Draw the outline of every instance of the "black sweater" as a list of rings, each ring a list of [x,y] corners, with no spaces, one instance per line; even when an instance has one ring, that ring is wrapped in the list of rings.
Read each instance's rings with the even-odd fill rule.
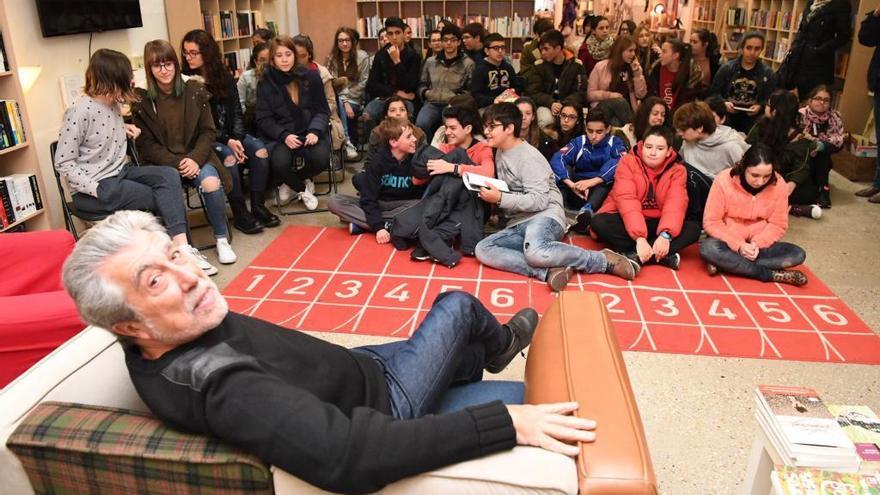
[[[400,58],[400,63],[394,64],[388,53],[389,44],[375,54],[368,78],[366,89],[371,98],[387,98],[399,91],[415,93],[419,82],[421,61],[419,55],[406,44]]]
[[[475,68],[471,80],[471,92],[477,102],[478,107],[482,108],[493,104],[496,97],[509,88],[514,88],[521,95],[523,91],[523,85],[520,78],[516,73],[512,66],[506,60],[502,60],[501,64],[496,66],[484,58]]]
[[[361,183],[360,198],[359,203],[365,214],[367,223],[374,232],[385,228],[381,209],[379,205],[379,200],[396,200],[419,199],[423,196],[426,186],[413,184],[412,154],[408,156],[399,162],[387,147],[380,149],[368,157],[363,171],[366,175]]]
[[[294,134],[301,139],[311,132],[321,137],[326,134],[329,124],[329,109],[322,82],[318,73],[303,66],[297,66],[295,70],[299,79],[299,103],[294,103],[284,82],[284,76],[273,67],[267,66],[257,88],[256,117],[257,126],[261,137],[268,141],[283,142],[288,135]]]
[[[462,411],[410,420],[395,420],[390,414],[388,391],[381,369],[372,358],[304,334],[231,312],[219,326],[191,342],[170,351],[157,360],[144,360],[135,346],[126,348],[126,363],[138,393],[154,414],[176,428],[215,436],[252,453],[267,462],[325,490],[347,492],[372,492],[398,479],[510,448],[515,444],[515,434],[509,414],[500,401],[468,408]]]

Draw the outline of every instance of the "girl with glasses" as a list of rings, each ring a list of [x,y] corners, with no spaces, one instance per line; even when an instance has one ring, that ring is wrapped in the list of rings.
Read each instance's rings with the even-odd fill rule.
[[[811,153],[809,162],[813,180],[818,188],[817,204],[822,208],[831,208],[829,177],[832,166],[832,160],[831,155],[841,150],[845,143],[846,132],[842,118],[838,111],[832,108],[833,99],[832,94],[826,85],[818,85],[810,94],[804,106],[799,109],[803,123],[803,134],[806,139],[814,141],[816,146]]]
[[[224,167],[229,168],[233,186],[228,196],[233,215],[233,227],[246,234],[257,234],[265,227],[276,227],[281,221],[265,207],[265,195],[270,173],[267,148],[264,143],[246,132],[236,81],[222,62],[216,41],[205,30],[192,30],[185,34],[181,44],[181,50],[184,55],[183,74],[200,76],[211,96],[209,102],[217,135],[213,144],[214,151],[220,158]],[[250,194],[252,214],[246,206],[238,166],[247,166],[250,172]]]
[[[354,121],[361,112],[364,105],[365,90],[370,68],[370,56],[363,50],[359,49],[359,35],[355,30],[347,27],[340,27],[335,33],[335,42],[327,61],[327,67],[330,73],[334,77],[341,87],[338,91],[338,113],[344,128],[346,139],[345,148],[346,158],[350,160],[358,158],[358,153],[353,143],[350,123]]]

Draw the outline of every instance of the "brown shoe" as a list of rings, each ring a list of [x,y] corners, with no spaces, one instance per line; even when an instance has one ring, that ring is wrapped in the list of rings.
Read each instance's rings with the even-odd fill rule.
[[[714,264],[708,263],[707,262],[706,266],[709,276],[714,276],[718,274],[718,268]]]
[[[615,275],[626,280],[633,280],[637,272],[637,263],[626,257],[611,250],[606,248],[600,252],[605,256],[607,263],[605,273]]]
[[[559,292],[565,289],[574,271],[574,267],[553,267],[548,270],[546,282],[553,292]]]
[[[869,198],[874,196],[880,192],[880,189],[872,185],[865,188],[859,190],[855,192],[855,195],[861,197],[865,197]]]
[[[868,197],[868,202],[877,204],[880,203],[880,192],[876,193],[878,194],[875,194],[869,198]]]
[[[772,275],[772,281],[778,283],[782,283],[800,287],[806,285],[808,281],[807,277],[799,270],[773,270]]]

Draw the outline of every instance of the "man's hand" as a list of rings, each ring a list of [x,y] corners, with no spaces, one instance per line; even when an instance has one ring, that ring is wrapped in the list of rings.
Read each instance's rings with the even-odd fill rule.
[[[234,139],[228,139],[227,146],[232,150],[237,162],[242,164],[246,159],[245,151],[241,141]]]
[[[554,116],[558,115],[562,108],[562,104],[559,102],[553,102],[550,107],[551,112]]]
[[[435,175],[451,173],[454,171],[454,164],[442,159],[432,159],[427,161],[427,168],[431,176]]]
[[[486,202],[492,204],[496,204],[500,201],[502,193],[491,183],[487,183],[486,185],[481,188],[478,194],[481,199]]]
[[[651,257],[654,254],[651,246],[648,242],[646,238],[642,237],[636,240],[636,248],[637,254],[641,263],[646,263]]]
[[[549,451],[561,453],[572,457],[577,456],[580,451],[578,442],[595,442],[596,434],[592,431],[596,426],[595,421],[576,417],[571,415],[580,406],[575,402],[533,405],[506,405],[507,409],[513,421],[517,444],[540,447]]]
[[[395,44],[391,44],[388,49],[388,54],[392,61],[395,65],[400,63],[401,59],[401,54],[399,50]]]
[[[751,242],[749,242],[741,245],[739,252],[743,257],[750,261],[755,261],[759,253],[759,249],[757,245]]]
[[[142,130],[133,124],[124,124],[124,130],[127,137],[133,139],[137,139]]]
[[[376,232],[376,242],[379,244],[385,244],[390,242],[391,236],[388,230],[383,229]]]
[[[199,165],[195,161],[190,158],[184,158],[179,162],[178,167],[179,172],[182,177],[189,179],[197,177],[199,173]]]
[[[739,112],[734,108],[735,106],[733,102],[729,101],[725,101],[724,104],[728,113],[731,114]]]
[[[758,114],[762,107],[762,105],[758,104],[754,104],[750,106],[748,111],[747,114],[751,116],[754,116]]]
[[[634,75],[639,73],[643,70],[640,63],[638,57],[635,57],[631,63],[631,68]]]
[[[589,179],[581,180],[575,183],[575,187],[577,191],[581,193],[582,197],[588,195],[590,189],[602,183],[602,179],[598,178]]]
[[[315,133],[311,133],[311,132],[306,135],[304,143],[305,146],[312,146],[318,143],[318,137]]]
[[[295,135],[291,134],[286,137],[284,141],[285,145],[292,149],[296,149],[302,146],[302,141]]]
[[[582,199],[587,200],[585,193],[578,189],[578,184],[584,181],[575,182],[568,178],[567,178],[562,181],[574,194]]]
[[[662,236],[658,236],[655,241],[652,247],[656,260],[659,261],[666,257],[669,251],[670,241]]]

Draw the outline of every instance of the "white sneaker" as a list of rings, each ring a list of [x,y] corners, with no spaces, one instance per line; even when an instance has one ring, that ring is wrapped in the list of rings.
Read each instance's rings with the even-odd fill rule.
[[[311,191],[306,190],[300,194],[302,200],[307,210],[312,211],[316,209],[318,205],[318,200]]]
[[[823,213],[821,208],[818,204],[814,204],[810,206],[811,210],[811,217],[814,219],[819,219],[822,217],[822,213]]]
[[[348,160],[354,160],[359,157],[358,152],[356,148],[350,141],[346,141],[344,146],[345,158]]]
[[[304,182],[305,186],[305,190],[311,194],[314,195],[315,191],[315,186],[312,180],[310,179],[305,179]]]
[[[279,198],[281,204],[284,205],[296,199],[295,196],[296,195],[295,191],[286,184],[282,183],[277,189]]]
[[[216,238],[216,248],[219,262],[223,264],[231,264],[237,262],[237,256],[231,247],[227,238]]]
[[[188,244],[182,246],[182,251],[187,253],[195,259],[197,266],[203,270],[207,275],[211,276],[218,273],[218,269],[210,263],[204,255],[200,253],[198,249]]]

